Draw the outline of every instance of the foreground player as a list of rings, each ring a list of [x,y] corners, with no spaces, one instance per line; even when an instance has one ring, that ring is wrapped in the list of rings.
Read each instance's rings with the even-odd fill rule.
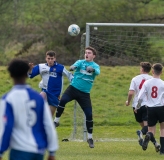
[[[42,160],[46,149],[48,149],[49,153],[48,160],[55,160],[55,152],[58,148],[57,135],[53,124],[49,107],[40,94],[29,87],[31,86],[26,85],[27,74],[29,67],[28,63],[21,60],[15,59],[9,64],[8,69],[9,72],[14,84],[13,88],[6,94],[2,98],[0,102],[0,160],[2,159],[2,155],[4,151],[6,151],[10,146],[10,160]]]
[[[47,51],[46,53],[46,57],[45,59],[47,63],[39,64],[35,66],[33,66],[33,63],[29,63],[30,68],[29,73],[29,77],[32,78],[40,74],[42,80],[40,83],[40,88],[42,88],[42,92],[40,94],[47,100],[51,110],[52,116],[54,115],[56,108],[57,107],[59,103],[59,99],[63,86],[63,75],[67,76],[70,81],[73,77],[72,73],[68,72],[63,65],[57,63],[56,60],[56,53],[53,51]]]
[[[67,88],[62,97],[60,101],[59,105],[57,109],[56,116],[54,122],[56,126],[56,128],[59,124],[59,120],[64,110],[66,104],[70,101],[75,100],[78,102],[82,109],[86,117],[86,125],[88,133],[88,138],[87,142],[89,143],[89,147],[92,148],[94,148],[94,143],[92,137],[93,125],[92,108],[90,96],[90,91],[92,87],[95,77],[100,74],[100,68],[98,64],[97,64],[93,61],[96,55],[96,51],[95,49],[91,47],[87,47],[85,50],[85,59],[76,61],[70,68],[71,71],[75,70],[73,79],[70,86]]]
[[[163,68],[162,64],[158,63],[157,63],[153,65],[152,70],[153,78],[149,80],[148,80],[144,83],[142,88],[138,96],[139,103],[141,103],[144,99],[146,96],[147,100],[145,104],[147,106],[148,116],[148,131],[146,135],[142,146],[143,150],[146,150],[148,145],[149,140],[154,140],[154,137],[156,128],[156,124],[159,120],[160,126],[160,144],[161,146],[160,150],[160,154],[164,154],[164,81],[160,79],[160,75],[162,74],[162,70]],[[140,107],[140,104],[139,105]]]
[[[140,65],[140,75],[135,76],[131,81],[130,87],[129,90],[128,97],[126,102],[126,106],[128,106],[129,105],[131,101],[133,96],[134,96],[132,105],[134,114],[135,116],[136,121],[139,123],[142,128],[142,129],[137,131],[137,133],[139,140],[138,140],[140,145],[142,146],[143,140],[143,139],[142,135],[146,135],[147,131],[148,131],[147,116],[147,107],[145,105],[145,100],[143,101],[141,105],[142,107],[140,109],[136,110],[135,109],[138,102],[138,95],[145,81],[153,77],[149,75],[149,73],[151,69],[151,64],[148,62],[141,62]],[[155,141],[157,140],[153,139],[153,143],[157,152],[159,151],[160,145]]]

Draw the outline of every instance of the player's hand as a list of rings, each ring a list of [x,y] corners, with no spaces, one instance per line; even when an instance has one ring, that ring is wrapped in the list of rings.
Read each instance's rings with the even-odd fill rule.
[[[134,109],[134,112],[137,113],[137,109]]]
[[[30,74],[32,70],[34,66],[34,64],[33,63],[29,63],[29,67],[30,67],[29,72]]]
[[[126,106],[129,106],[130,103],[127,101],[125,102]]]
[[[78,67],[74,66],[70,66],[70,69],[68,70],[73,71]]]
[[[86,69],[86,71],[90,73],[95,71],[95,69],[94,69],[90,66],[89,65]]]
[[[55,160],[55,158],[56,157],[52,156],[49,155],[47,159],[48,160]]]

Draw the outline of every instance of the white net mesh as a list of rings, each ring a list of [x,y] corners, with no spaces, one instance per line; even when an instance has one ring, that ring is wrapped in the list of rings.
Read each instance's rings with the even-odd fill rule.
[[[98,51],[98,55],[97,55],[95,60],[99,65],[104,66],[138,66],[141,61],[148,61],[152,63],[163,63],[164,43],[164,27],[152,27],[144,26],[140,27],[136,26],[137,27],[111,26],[106,27],[102,26],[100,27],[90,27],[90,34],[89,45],[93,47]],[[119,75],[122,77],[120,79],[116,78],[115,84],[110,85],[104,84],[104,86],[95,86],[105,90],[108,88],[109,93],[102,93],[106,96],[111,98],[112,102],[113,100],[116,106],[110,106],[110,102],[106,102],[104,97],[104,105],[108,106],[103,108],[103,117],[107,118],[101,118],[97,124],[96,119],[94,121],[97,125],[102,124],[108,125],[104,122],[106,121],[110,123],[109,117],[112,107],[120,106],[120,102],[118,102],[118,97],[124,101],[127,96],[126,94],[128,90],[129,84],[126,86],[122,86],[125,91],[125,95],[120,95],[118,89],[113,85],[120,84],[121,85],[123,75]],[[86,131],[84,125],[84,116],[81,109],[77,104],[77,108],[75,110],[76,114],[74,114],[74,131],[71,137],[73,139],[78,139],[85,140],[84,134]],[[86,34],[84,33],[81,38],[81,42],[80,59],[84,57],[85,44],[86,40]],[[117,124],[120,126],[121,122],[114,122],[118,120],[116,119],[111,125]],[[100,94],[99,97],[93,97],[96,99],[102,96]],[[130,124],[131,122],[126,121]],[[123,110],[120,112],[123,113]],[[102,137],[99,137],[100,140]],[[128,83],[130,83],[130,79]],[[109,105],[105,104],[109,103]],[[103,137],[104,138],[108,137]]]
[[[108,65],[135,65],[144,60],[144,61],[157,62],[162,62],[162,55],[164,51],[164,27],[149,27],[145,26],[141,27],[132,27],[128,26],[128,27],[121,26],[121,27],[117,26],[113,26],[107,27],[101,26],[96,28],[94,27],[90,27],[90,46],[91,46],[97,49],[99,54],[98,55],[96,60],[99,64],[107,66]],[[85,38],[83,38],[82,47],[81,55],[83,55],[84,50],[85,46]]]
[[[81,108],[77,102],[75,100],[74,109],[74,115],[73,120],[74,118],[73,125],[73,129],[70,137],[69,140],[75,141],[79,141],[86,140],[86,130],[85,121],[85,117],[83,112]]]

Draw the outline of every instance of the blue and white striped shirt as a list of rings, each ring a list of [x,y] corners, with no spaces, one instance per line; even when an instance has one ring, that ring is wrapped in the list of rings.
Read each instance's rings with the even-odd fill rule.
[[[53,95],[57,96],[56,97],[60,96],[61,93],[63,88],[63,75],[67,76],[70,82],[72,80],[73,76],[71,72],[68,72],[64,66],[55,62],[53,66],[50,67],[46,64],[48,63],[39,64],[33,67],[31,75],[30,73],[29,76],[31,78],[32,78],[40,74],[42,79],[42,80],[39,85],[41,86],[39,87],[47,90],[47,91]]]
[[[52,121],[52,118],[48,104],[43,99],[37,92],[32,89],[27,85],[15,85],[11,90],[11,91],[6,94],[1,98],[0,103],[0,156],[2,156],[3,152],[9,148],[28,152],[44,154],[46,148],[50,153],[55,152],[58,148],[57,134]]]

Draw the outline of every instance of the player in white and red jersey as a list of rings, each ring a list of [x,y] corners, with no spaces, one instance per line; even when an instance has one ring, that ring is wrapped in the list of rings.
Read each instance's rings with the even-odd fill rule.
[[[142,128],[142,129],[137,131],[139,145],[140,144],[142,147],[143,139],[142,135],[146,135],[147,131],[148,131],[147,118],[147,109],[145,105],[145,103],[146,99],[144,99],[141,105],[143,107],[139,108],[141,109],[135,110],[136,106],[138,103],[138,95],[145,81],[152,78],[153,77],[148,74],[150,72],[151,68],[151,64],[148,62],[141,62],[140,65],[140,75],[135,76],[131,81],[130,87],[129,90],[128,97],[126,102],[126,106],[128,106],[133,98],[132,106],[136,121],[139,123]],[[152,141],[155,146],[156,151],[159,151],[159,145],[155,140],[153,141]]]
[[[159,122],[160,124],[160,146],[161,144],[160,153],[163,154],[164,154],[164,81],[160,79],[160,75],[162,74],[162,68],[163,68],[162,64],[158,63],[157,63],[153,65],[152,70],[153,78],[149,80],[148,80],[144,83],[142,88],[138,96],[138,101],[141,103],[146,97],[147,101],[145,103],[146,107],[147,105],[148,117],[148,131],[146,135],[142,146],[143,150],[146,150],[148,145],[149,140],[155,139],[154,138],[156,127],[156,123]]]

